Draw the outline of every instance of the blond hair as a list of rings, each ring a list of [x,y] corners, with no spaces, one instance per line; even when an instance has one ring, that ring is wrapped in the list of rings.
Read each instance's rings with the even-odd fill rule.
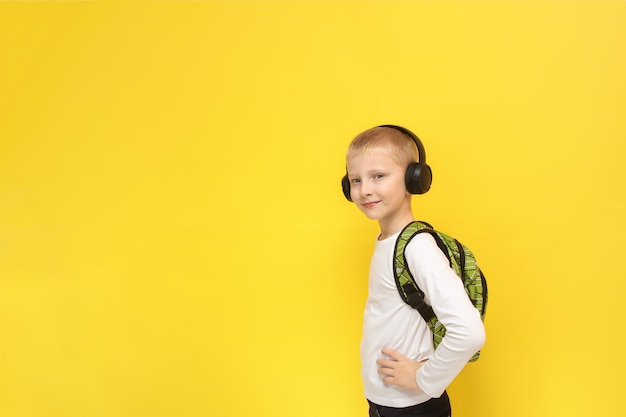
[[[395,128],[379,126],[366,130],[355,137],[351,142],[346,153],[346,161],[355,155],[365,153],[375,148],[387,150],[394,160],[401,166],[408,167],[411,163],[416,162],[418,153],[417,146],[411,137]]]

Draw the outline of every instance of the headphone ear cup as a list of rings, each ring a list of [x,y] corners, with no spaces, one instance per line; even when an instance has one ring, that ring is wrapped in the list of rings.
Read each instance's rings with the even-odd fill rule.
[[[429,165],[425,164],[423,164],[421,169],[420,176],[420,189],[423,190],[421,194],[426,193],[430,189],[432,182],[432,171]]]
[[[412,194],[424,194],[429,190],[432,182],[432,172],[430,167],[426,164],[414,163],[409,165],[406,171],[405,179],[405,183],[407,191]]]
[[[350,194],[350,182],[348,178],[347,174],[341,179],[342,190],[345,197],[348,201],[352,202],[352,200]]]

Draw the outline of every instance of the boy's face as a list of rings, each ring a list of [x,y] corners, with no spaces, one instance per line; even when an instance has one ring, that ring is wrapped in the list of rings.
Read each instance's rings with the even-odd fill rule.
[[[398,227],[403,227],[407,216],[412,216],[410,204],[410,195],[405,188],[405,175],[406,167],[400,166],[387,150],[383,148],[373,148],[364,153],[356,154],[347,160],[347,167],[351,199],[368,218],[379,221],[382,226],[397,227],[393,222],[400,223]]]

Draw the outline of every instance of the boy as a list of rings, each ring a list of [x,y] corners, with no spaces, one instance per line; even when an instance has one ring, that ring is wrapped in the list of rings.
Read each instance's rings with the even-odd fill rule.
[[[402,229],[414,219],[411,206],[412,195],[426,192],[430,186],[431,176],[422,145],[414,134],[402,127],[387,125],[366,130],[353,139],[346,154],[347,173],[342,182],[344,195],[358,207],[368,218],[378,221],[380,228],[370,266],[368,296],[365,307],[361,349],[362,375],[366,397],[370,406],[369,417],[402,417],[414,416],[451,417],[450,401],[445,390],[469,360],[484,344],[485,332],[479,313],[474,307],[466,294],[461,281],[451,268],[447,259],[429,233],[418,234],[406,247],[407,264],[421,290],[447,332],[437,349],[433,348],[432,334],[420,314],[401,299],[394,280],[392,260],[395,242]]]

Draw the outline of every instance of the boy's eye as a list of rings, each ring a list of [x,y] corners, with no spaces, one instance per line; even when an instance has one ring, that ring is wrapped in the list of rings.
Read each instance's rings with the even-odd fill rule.
[[[360,179],[355,178],[351,180],[352,185],[353,184],[357,184],[360,183]]]
[[[384,177],[384,175],[382,174],[376,174],[372,177],[375,179],[380,179]]]

